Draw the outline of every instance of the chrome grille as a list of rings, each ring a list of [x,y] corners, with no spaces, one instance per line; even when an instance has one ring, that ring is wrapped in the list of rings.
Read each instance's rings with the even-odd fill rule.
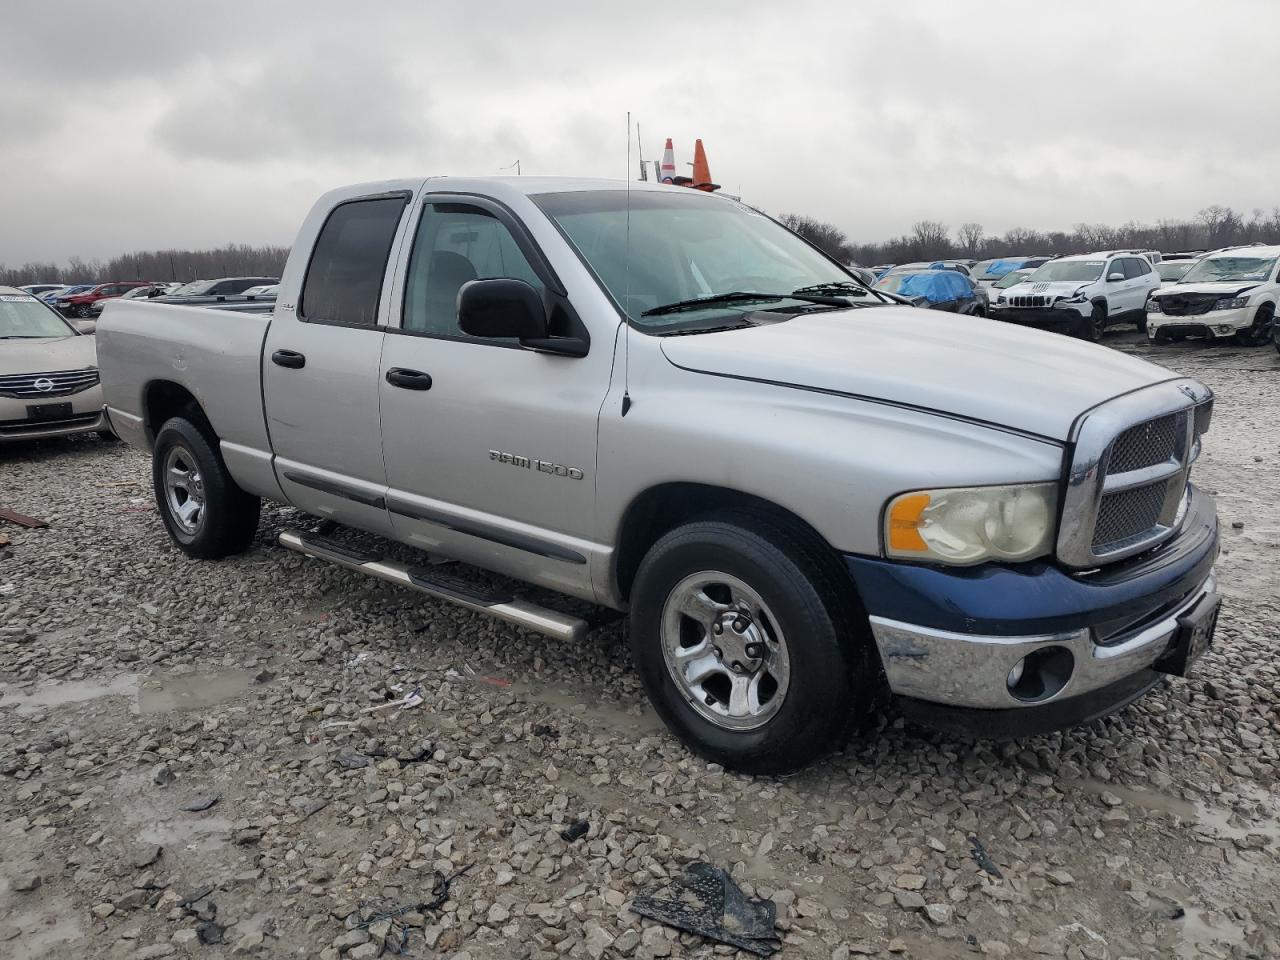
[[[99,383],[98,369],[88,368],[80,370],[17,374],[0,376],[0,396],[22,399],[40,399],[64,396],[80,392]]]
[[[1179,525],[1192,463],[1199,451],[1199,436],[1208,429],[1212,394],[1195,380],[1178,380],[1156,385],[1102,404],[1079,421],[1073,431],[1074,453],[1069,469],[1058,542],[1058,558],[1071,567],[1088,568],[1122,559],[1160,544],[1175,533]]]
[[[1113,443],[1108,461],[1107,474],[1118,474],[1156,465],[1178,456],[1185,433],[1186,413],[1178,413],[1155,419],[1132,427],[1121,433]]]
[[[1135,488],[1104,496],[1100,504],[1092,542],[1095,552],[1123,543],[1146,533],[1156,526],[1164,509],[1167,495],[1171,485],[1167,480],[1147,486]]]

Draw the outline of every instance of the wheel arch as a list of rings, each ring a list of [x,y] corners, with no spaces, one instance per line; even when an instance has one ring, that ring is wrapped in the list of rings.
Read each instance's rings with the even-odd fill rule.
[[[152,380],[143,389],[143,402],[144,425],[148,444],[154,445],[156,435],[164,423],[173,416],[185,415],[210,438],[217,436],[200,403],[193,393],[184,386],[174,381],[166,380]]]
[[[748,514],[788,526],[828,551],[834,560],[837,553],[813,526],[793,512],[763,497],[730,488],[691,482],[669,482],[650,487],[636,496],[627,507],[618,526],[612,571],[612,587],[623,604],[628,603],[635,576],[646,553],[666,533],[688,522],[717,513],[732,512]]]

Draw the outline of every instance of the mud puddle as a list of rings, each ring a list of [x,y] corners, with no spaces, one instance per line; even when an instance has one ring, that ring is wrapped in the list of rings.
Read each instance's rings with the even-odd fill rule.
[[[26,716],[112,697],[128,697],[133,699],[132,712],[143,715],[208,708],[241,695],[251,687],[253,674],[245,669],[203,673],[146,676],[122,674],[108,680],[92,679],[73,681],[44,680],[26,689],[0,684],[0,708],[15,708],[18,715]]]

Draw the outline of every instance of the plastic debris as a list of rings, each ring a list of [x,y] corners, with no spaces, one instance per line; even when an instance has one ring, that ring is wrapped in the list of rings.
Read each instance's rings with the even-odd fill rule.
[[[580,820],[573,823],[559,833],[561,837],[564,841],[571,843],[583,837],[588,833],[590,828],[588,822],[584,820]]]
[[[386,703],[364,708],[362,712],[369,713],[398,707],[401,712],[418,706],[425,702],[425,694],[422,686],[418,685],[398,700],[393,700]]]
[[[362,920],[354,927],[368,929],[388,924],[386,934],[382,941],[382,949],[389,953],[399,955],[405,953],[411,928],[422,925],[421,913],[438,910],[449,898],[451,883],[475,867],[470,862],[447,876],[435,870],[430,900],[393,906],[383,900],[362,900],[359,904]]]
[[[748,898],[724,870],[702,861],[688,865],[682,879],[670,882],[636,898],[631,905],[632,911],[671,927],[698,934],[711,940],[730,945],[757,956],[770,957],[781,948],[781,939],[776,929],[776,905],[770,900]]]
[[[349,668],[359,665],[369,659],[371,655],[368,651],[363,651],[353,655],[348,661],[347,659],[345,666]]]
[[[181,810],[188,812],[200,812],[208,809],[215,805],[221,798],[221,793],[209,793],[205,794],[199,794],[195,796],[185,804],[181,806]]]
[[[1003,879],[1003,875],[989,855],[980,841],[976,836],[970,836],[969,840],[974,860],[983,871],[996,878]]]

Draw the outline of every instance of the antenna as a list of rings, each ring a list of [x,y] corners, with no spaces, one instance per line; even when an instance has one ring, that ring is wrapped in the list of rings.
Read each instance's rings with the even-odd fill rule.
[[[625,417],[631,406],[631,399],[629,393],[629,337],[631,325],[630,316],[630,286],[629,282],[630,268],[630,188],[631,113],[627,110],[627,127],[626,188],[625,241],[624,247],[626,263],[624,285],[624,392],[621,404],[621,416]]]
[[[498,168],[501,170],[509,170],[514,168],[517,176],[521,175],[520,161],[518,158],[514,163]]]

